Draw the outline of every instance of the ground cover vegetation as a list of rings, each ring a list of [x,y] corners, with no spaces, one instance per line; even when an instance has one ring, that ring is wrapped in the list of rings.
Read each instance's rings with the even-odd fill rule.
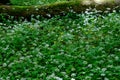
[[[0,26],[0,79],[3,80],[119,80],[120,78],[120,43],[120,12],[116,12],[114,9],[112,13],[107,12],[107,10],[105,14],[98,14],[96,10],[90,12],[86,9],[85,13],[78,14],[73,12],[68,14],[64,16],[60,16],[58,15],[51,18],[50,19],[44,18],[40,16],[36,16],[36,19],[31,16],[31,21],[26,20],[21,18],[16,20],[15,21],[13,16],[10,16],[8,20],[2,15],[0,15],[0,21],[1,19]]]
[[[119,80],[120,78],[119,73],[120,75],[120,64],[119,66],[120,58],[120,20],[120,13],[110,13],[104,16],[90,13],[91,14],[74,14],[69,13],[68,15],[62,17],[58,16],[54,17],[50,19],[42,19],[40,20],[32,19],[31,22],[26,21],[15,21],[11,23],[10,20],[5,20],[8,22],[0,23],[0,63],[1,67],[0,68],[0,75],[1,79],[5,80],[24,79],[29,79],[54,80],[52,79],[59,80],[68,80],[72,79],[81,80],[94,80],[98,79],[99,80],[103,79],[108,80]]]
[[[15,5],[43,5],[57,2],[66,1],[68,0],[11,0],[11,3]]]

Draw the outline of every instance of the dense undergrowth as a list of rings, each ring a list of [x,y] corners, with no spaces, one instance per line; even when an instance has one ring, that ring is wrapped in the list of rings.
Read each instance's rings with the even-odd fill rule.
[[[95,14],[92,12],[88,12],[90,13],[77,14],[73,13],[69,13],[65,16],[59,17],[61,16],[57,16],[50,19],[40,18],[36,19],[32,18],[31,21],[24,20],[14,21],[10,20],[10,19],[0,23],[0,75],[0,79],[3,80],[119,80],[120,78],[120,43],[120,13],[114,13],[116,12],[110,13],[105,15]]]

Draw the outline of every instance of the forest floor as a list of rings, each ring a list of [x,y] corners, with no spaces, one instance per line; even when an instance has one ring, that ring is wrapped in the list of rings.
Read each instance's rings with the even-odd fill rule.
[[[12,15],[9,19],[7,19],[2,16],[0,16],[0,20],[2,20],[2,22],[0,22],[0,67],[0,80],[119,80],[120,78],[120,43],[120,12],[115,12],[115,10],[111,13],[103,14],[99,14],[96,12],[89,12],[87,11],[84,13],[79,14],[75,13],[68,13],[68,14],[64,16],[60,16],[58,15],[51,18],[50,19],[44,18],[40,16],[36,16],[36,19],[32,17],[31,16],[31,21],[23,20],[22,18],[18,20],[14,20]]]

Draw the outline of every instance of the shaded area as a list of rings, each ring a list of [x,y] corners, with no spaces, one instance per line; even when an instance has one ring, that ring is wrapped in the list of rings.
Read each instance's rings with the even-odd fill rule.
[[[10,3],[10,0],[0,0],[1,5],[2,4],[6,4]]]
[[[12,6],[4,5],[0,6],[0,13],[7,13],[8,15],[20,17],[21,16],[27,18],[31,16],[32,15],[40,15],[44,17],[51,17],[55,15],[63,15],[69,12],[73,12],[80,13],[86,11],[86,9],[90,8],[94,9],[95,7],[97,11],[98,10],[102,12],[107,10],[111,11],[116,10],[120,10],[120,5],[116,3],[114,3],[116,2],[112,0],[110,1],[105,1],[104,3],[100,4],[91,1],[91,4],[90,1],[88,5],[88,2],[84,2],[87,0],[82,1],[82,0],[78,1],[77,1],[61,2],[48,5],[40,6]]]

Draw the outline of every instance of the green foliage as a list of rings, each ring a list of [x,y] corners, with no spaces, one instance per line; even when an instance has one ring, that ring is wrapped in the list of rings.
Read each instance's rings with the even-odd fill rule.
[[[11,0],[11,3],[15,5],[42,5],[56,2],[65,1],[67,0]]]
[[[33,19],[29,22],[25,20],[21,20],[17,21],[7,20],[3,24],[1,21],[0,26],[0,79],[3,80],[22,80],[26,79],[31,80],[82,80],[119,80],[120,78],[120,43],[120,13],[110,13],[104,16],[96,13],[91,12],[87,12],[82,14],[69,13],[65,16],[57,16],[50,19],[44,19],[46,18],[41,19],[38,15],[38,20],[33,18],[30,19]]]

